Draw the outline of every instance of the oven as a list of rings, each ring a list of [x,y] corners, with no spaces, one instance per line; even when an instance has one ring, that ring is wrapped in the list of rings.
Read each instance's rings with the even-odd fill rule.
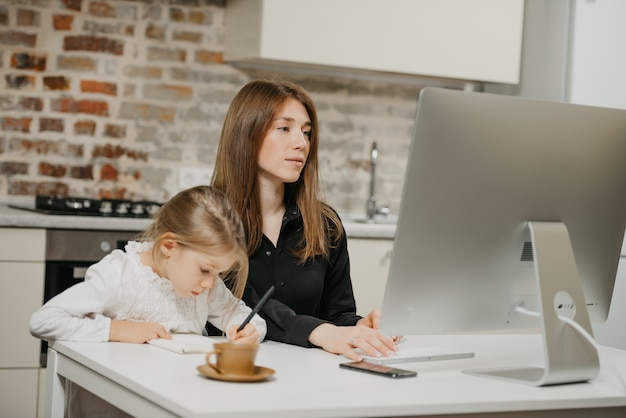
[[[88,267],[101,259],[115,249],[122,249],[129,240],[136,239],[139,231],[107,230],[97,229],[98,222],[94,222],[94,230],[50,228],[46,230],[45,274],[44,291],[44,303],[71,286],[83,280]],[[57,215],[81,217],[132,218],[152,218],[161,207],[162,203],[144,200],[110,199],[93,199],[80,197],[36,195],[33,206],[8,205],[13,208],[49,215]],[[47,359],[47,342],[42,341],[40,357],[40,367],[46,367]]]
[[[127,242],[136,238],[139,232],[129,231],[90,230],[53,229],[47,229],[46,234],[46,243],[45,266],[44,303],[71,286],[84,280],[85,273],[88,267],[101,259],[115,249],[123,249]],[[47,342],[43,340],[41,346],[40,363],[41,367],[46,367],[47,359]]]

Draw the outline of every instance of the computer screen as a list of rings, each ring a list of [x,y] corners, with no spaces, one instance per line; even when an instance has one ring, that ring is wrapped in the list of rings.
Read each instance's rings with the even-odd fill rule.
[[[591,332],[588,321],[603,321],[607,318],[626,222],[626,111],[492,94],[428,87],[420,92],[391,262],[382,310],[381,331],[389,335],[443,334],[524,328],[541,328],[548,345],[563,332],[564,323],[557,316],[573,318]],[[516,306],[539,313],[544,320],[516,313]],[[539,376],[540,385],[554,383]],[[582,357],[591,349],[584,347]]]

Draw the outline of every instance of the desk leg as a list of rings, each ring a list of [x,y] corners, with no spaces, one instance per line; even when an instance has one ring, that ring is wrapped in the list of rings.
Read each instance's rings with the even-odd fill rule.
[[[46,382],[45,413],[45,417],[56,418],[64,417],[65,394],[64,385],[64,379],[58,373],[58,354],[54,349],[48,348],[47,359]]]

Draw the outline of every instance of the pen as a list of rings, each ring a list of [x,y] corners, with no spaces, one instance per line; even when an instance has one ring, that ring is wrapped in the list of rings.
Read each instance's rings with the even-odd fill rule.
[[[264,305],[274,292],[275,287],[271,286],[268,290],[263,296],[237,330],[239,332],[248,324],[253,317]]]

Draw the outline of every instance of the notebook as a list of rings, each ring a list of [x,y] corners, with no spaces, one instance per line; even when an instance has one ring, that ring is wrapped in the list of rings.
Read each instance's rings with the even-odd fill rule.
[[[180,354],[199,353],[206,353],[213,350],[213,344],[215,343],[224,342],[224,339],[218,339],[196,334],[173,334],[171,340],[161,338],[150,340],[147,343]]]
[[[366,355],[362,352],[364,361],[375,364],[387,364],[398,363],[419,362],[470,358],[474,357],[474,352],[456,349],[441,347],[420,347],[416,348],[410,347],[402,347],[392,355],[387,357],[375,357]]]

